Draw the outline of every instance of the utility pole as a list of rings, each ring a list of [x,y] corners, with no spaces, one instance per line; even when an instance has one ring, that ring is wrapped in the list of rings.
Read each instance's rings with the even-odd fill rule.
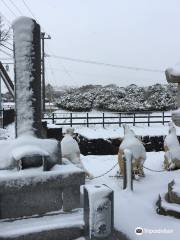
[[[46,96],[45,89],[45,51],[44,40],[47,39],[51,39],[50,35],[46,36],[46,33],[45,32],[41,32],[42,48],[42,56],[41,60],[42,66],[42,109],[44,114],[46,109],[45,104],[45,100]]]

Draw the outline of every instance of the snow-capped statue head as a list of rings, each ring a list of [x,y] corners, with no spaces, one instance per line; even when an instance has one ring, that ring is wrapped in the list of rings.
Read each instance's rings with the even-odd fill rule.
[[[123,124],[124,132],[125,137],[127,134],[130,135],[135,136],[135,134],[133,130],[129,128],[131,127],[127,126],[129,125]]]
[[[74,128],[70,127],[65,130],[65,134],[67,134],[73,136],[74,132]]]
[[[175,126],[173,122],[170,122],[168,123],[169,127],[169,134],[172,134],[170,133],[176,134],[176,130]]]

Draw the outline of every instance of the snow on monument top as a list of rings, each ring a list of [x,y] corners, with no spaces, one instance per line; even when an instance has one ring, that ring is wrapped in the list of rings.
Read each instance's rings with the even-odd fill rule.
[[[168,68],[167,70],[166,68],[165,75],[166,73],[166,78],[169,83],[180,83],[180,69],[172,68]]]

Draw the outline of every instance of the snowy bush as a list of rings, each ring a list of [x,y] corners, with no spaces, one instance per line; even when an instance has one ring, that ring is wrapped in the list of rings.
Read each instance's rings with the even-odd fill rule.
[[[157,84],[147,87],[140,87],[134,84],[132,84],[126,87],[119,87],[113,84],[105,86],[95,85],[89,85],[78,88],[71,89],[70,91],[66,91],[57,101],[58,107],[71,111],[89,111],[95,109],[105,111],[124,111],[128,112],[135,111],[148,111],[167,110],[176,109],[176,102],[177,88],[174,84],[165,85]]]

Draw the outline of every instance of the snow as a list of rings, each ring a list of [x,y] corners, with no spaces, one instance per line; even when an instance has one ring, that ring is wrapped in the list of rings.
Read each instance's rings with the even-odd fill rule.
[[[67,214],[57,214],[50,216],[45,216],[36,218],[32,218],[20,220],[18,220],[11,222],[4,222],[0,221],[1,230],[0,233],[0,238],[5,238],[10,237],[14,238],[20,236],[21,236],[32,233],[50,230],[55,229],[67,228],[74,227],[78,227],[82,228],[84,224],[83,218],[83,214],[81,210],[78,211],[73,213]]]
[[[88,139],[110,139],[123,138],[124,136],[124,132],[123,127],[119,127],[115,126],[117,127],[105,127],[107,128],[99,127],[89,127],[91,128],[83,127],[77,127],[75,130],[75,132]],[[166,126],[160,125],[162,126],[152,126],[148,127],[142,126],[131,126],[131,128],[134,132],[136,136],[165,136],[168,134],[169,128],[170,127]],[[176,127],[177,135],[180,136],[180,127]]]
[[[31,134],[33,131],[33,116],[32,99],[33,93],[31,87],[30,89],[30,84],[33,80],[31,73],[32,69],[32,62],[33,46],[32,48],[33,35],[34,23],[32,19],[27,17],[20,17],[13,23],[14,39],[15,56],[16,74],[16,102],[17,120],[18,126],[17,128],[18,132],[18,136],[24,133],[30,132]]]
[[[123,232],[132,240],[136,240],[140,238],[134,232],[136,227],[141,227],[147,230],[166,229],[172,229],[169,234],[153,234],[147,231],[144,235],[140,236],[142,240],[175,240],[179,239],[180,231],[179,224],[179,220],[172,217],[158,215],[156,212],[156,206],[155,204],[158,199],[158,195],[162,193],[166,193],[168,188],[168,183],[175,178],[179,178],[180,170],[164,172],[152,172],[145,169],[144,168],[145,176],[138,181],[134,181],[134,192],[128,192],[123,190],[123,184],[122,179],[111,177],[111,176],[115,175],[118,170],[118,166],[105,176],[92,180],[87,180],[86,184],[90,185],[101,184],[105,184],[114,190],[114,204],[115,210],[114,212],[115,228]],[[97,176],[109,170],[117,161],[117,156],[94,156],[82,156],[83,163],[92,175]],[[145,164],[146,167],[156,170],[163,170],[164,152],[148,152]]]
[[[8,168],[13,166],[17,163],[13,162],[16,160],[14,159],[19,160],[22,156],[26,156],[26,154],[33,154],[33,155],[37,153],[41,154],[44,156],[49,155],[53,158],[54,153],[57,152],[57,147],[58,143],[56,140],[50,139],[39,139],[35,137],[32,135],[23,135],[19,137],[20,138],[9,140],[1,140],[0,143],[1,152],[0,157],[0,169]]]
[[[16,148],[12,151],[12,155],[13,159],[17,160],[16,161],[20,160],[24,157],[26,157],[36,155],[45,156],[49,156],[48,152],[41,148],[36,146],[26,145],[28,146],[20,146]]]
[[[67,165],[56,165],[50,170],[52,171],[43,171],[43,167],[25,169],[20,171],[17,171],[17,169],[9,170],[1,170],[0,173],[0,183],[3,184],[7,184],[7,186],[15,185],[16,186],[20,187],[26,185],[30,185],[34,183],[41,182],[45,182],[50,179],[56,178],[61,175],[64,178],[74,173],[78,173],[82,172],[82,170],[71,164]]]

